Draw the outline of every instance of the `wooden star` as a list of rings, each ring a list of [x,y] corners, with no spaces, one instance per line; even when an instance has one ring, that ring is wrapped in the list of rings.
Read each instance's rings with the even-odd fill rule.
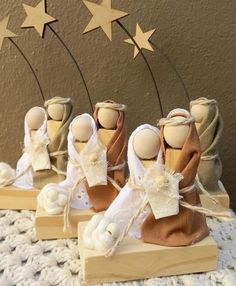
[[[138,46],[142,49],[146,49],[150,51],[154,51],[149,41],[149,38],[152,36],[156,29],[154,29],[144,33],[141,29],[139,25],[140,24],[136,24],[136,34],[133,38],[136,42]],[[135,46],[134,51],[134,58],[138,55],[139,51],[137,47]],[[125,42],[130,44],[135,45],[133,42],[130,38],[128,39],[126,39]]]
[[[118,10],[112,8],[111,5],[111,0],[102,0],[100,4],[94,3],[89,1],[83,0],[84,3],[89,10],[93,16],[91,20],[85,29],[83,33],[86,33],[93,30],[98,28],[101,27],[104,32],[111,41],[112,39],[112,22],[128,15],[128,13]]]
[[[45,25],[53,22],[57,20],[45,12],[47,11],[46,10],[45,0],[41,0],[38,5],[34,7],[24,4],[23,5],[24,8],[27,14],[27,16],[21,27],[21,28],[25,28],[34,27],[41,37],[43,38],[44,35]]]
[[[9,20],[9,16],[6,17],[0,21],[0,50],[1,50],[4,39],[5,38],[17,37],[17,35],[12,32],[11,31],[7,29],[7,27]]]

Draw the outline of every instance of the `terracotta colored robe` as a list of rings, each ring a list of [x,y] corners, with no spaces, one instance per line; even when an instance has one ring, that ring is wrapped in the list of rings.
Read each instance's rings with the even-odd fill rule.
[[[124,163],[127,144],[127,139],[125,127],[125,113],[122,111],[118,111],[119,113],[116,129],[114,134],[109,143],[107,147],[107,156],[108,166],[116,166],[120,164]],[[110,182],[106,185],[91,187],[90,189],[87,185],[87,191],[94,210],[98,212],[107,209],[118,194],[117,190]],[[123,187],[125,183],[125,169],[108,172],[108,175],[121,187]],[[96,108],[94,112],[94,118],[97,124],[98,129],[101,127],[98,121],[98,112],[99,108]]]
[[[155,219],[152,213],[145,220],[141,228],[141,237],[144,242],[168,246],[183,246],[190,245],[205,238],[209,234],[205,215],[180,206],[180,210],[178,215],[176,215],[159,219]],[[173,169],[174,171],[182,174],[184,178],[180,183],[180,189],[191,186],[194,182],[199,162],[201,152],[200,151],[200,143],[194,123],[191,123],[189,132],[181,152],[179,159]],[[200,206],[200,199],[196,189],[196,187],[193,191],[182,194],[184,201],[192,205]],[[163,132],[163,126],[160,131],[161,141],[164,157],[166,152],[167,144],[164,139]],[[179,116],[184,114],[175,114]]]

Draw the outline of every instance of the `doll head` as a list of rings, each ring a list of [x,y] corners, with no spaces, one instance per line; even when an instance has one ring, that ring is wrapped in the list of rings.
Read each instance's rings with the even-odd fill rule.
[[[98,121],[101,126],[106,129],[115,129],[117,125],[117,122],[119,115],[118,111],[110,108],[100,108],[98,111]]]
[[[190,106],[190,110],[191,114],[194,118],[196,123],[201,123],[207,118],[212,116],[210,115],[214,113],[214,112],[212,113],[211,110],[215,110],[217,106],[217,104],[216,100],[212,99],[209,99],[202,97],[195,100],[191,101]]]
[[[185,124],[184,121],[186,117],[187,119],[190,115],[186,110],[182,109],[175,109],[169,113],[167,117],[167,121],[168,120],[176,122],[172,124],[164,124],[163,131],[164,139],[166,142],[171,148],[180,149],[182,148],[184,144],[189,133],[189,128],[190,128],[189,124]]]
[[[49,116],[52,120],[58,121],[62,121],[64,112],[64,108],[63,104],[59,103],[56,103],[48,105],[47,111]]]
[[[124,111],[126,110],[126,106],[124,104],[120,104],[115,102],[111,100],[109,100],[102,102],[98,102],[95,107],[94,117],[98,125],[99,126],[105,129],[112,130],[116,129],[123,121],[124,119]]]
[[[77,141],[82,142],[86,142],[89,140],[93,133],[93,129],[91,124],[91,120],[88,116],[82,115],[81,115],[73,122],[71,128],[72,134]]]
[[[133,147],[136,154],[139,158],[145,160],[149,160],[154,159],[158,155],[160,148],[160,139],[159,135],[152,130],[147,128],[146,128],[139,131],[135,135],[133,141]]]
[[[45,114],[43,109],[39,107],[32,107],[27,113],[25,119],[29,128],[29,129],[34,130],[38,130],[43,124],[45,120]]]

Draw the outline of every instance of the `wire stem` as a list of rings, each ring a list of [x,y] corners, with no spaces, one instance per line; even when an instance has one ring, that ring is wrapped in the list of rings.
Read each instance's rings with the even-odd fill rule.
[[[74,63],[76,67],[79,72],[80,75],[86,91],[89,102],[92,112],[94,111],[93,106],[92,99],[91,99],[89,91],[84,77],[80,67],[78,63],[74,57],[71,52],[62,39],[56,31],[49,25],[48,26],[66,50]]]
[[[161,117],[164,117],[164,114],[162,105],[160,95],[155,78],[151,68],[142,50],[139,46],[135,40],[129,32],[119,20],[116,20],[116,21],[121,28],[122,28],[132,41],[137,48],[141,54],[143,58],[150,73],[154,86],[157,96],[158,102],[160,107]]]
[[[187,89],[185,84],[183,80],[175,66],[170,59],[165,53],[161,47],[160,47],[156,44],[149,40],[152,45],[156,48],[167,61],[175,73],[179,80],[184,90],[184,92],[188,101],[190,102],[191,101],[190,96]]]
[[[41,96],[43,100],[43,104],[45,101],[45,99],[41,86],[36,74],[36,73],[33,68],[31,64],[23,52],[15,42],[12,38],[8,38],[22,56],[29,67],[37,83],[38,87],[40,91]]]

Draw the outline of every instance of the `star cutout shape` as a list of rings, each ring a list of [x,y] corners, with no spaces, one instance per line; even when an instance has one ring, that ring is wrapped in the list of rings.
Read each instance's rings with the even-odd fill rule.
[[[21,26],[21,28],[25,28],[34,27],[41,37],[43,38],[44,34],[45,26],[46,25],[55,21],[56,21],[56,19],[46,13],[46,5],[45,0],[41,0],[38,5],[34,7],[24,4],[23,5],[24,8],[27,14],[27,16],[25,20]]]
[[[83,1],[84,3],[93,16],[83,33],[86,33],[93,30],[98,28],[101,27],[105,34],[106,34],[110,41],[112,40],[112,22],[128,15],[128,13],[118,10],[112,8],[111,5],[111,0],[102,0],[99,4],[84,0]]]
[[[7,29],[7,27],[9,20],[9,16],[6,17],[0,21],[0,50],[1,50],[4,39],[5,38],[17,37],[17,35],[12,32],[11,31]]]
[[[156,30],[156,29],[151,30],[144,33],[141,29],[139,25],[140,24],[136,24],[136,34],[133,38],[136,42],[138,46],[142,49],[146,49],[150,51],[154,51],[149,41],[150,38]],[[134,51],[134,58],[138,55],[139,51],[137,47],[135,46]],[[126,39],[125,42],[130,44],[135,45],[133,42],[130,38],[128,39]]]

